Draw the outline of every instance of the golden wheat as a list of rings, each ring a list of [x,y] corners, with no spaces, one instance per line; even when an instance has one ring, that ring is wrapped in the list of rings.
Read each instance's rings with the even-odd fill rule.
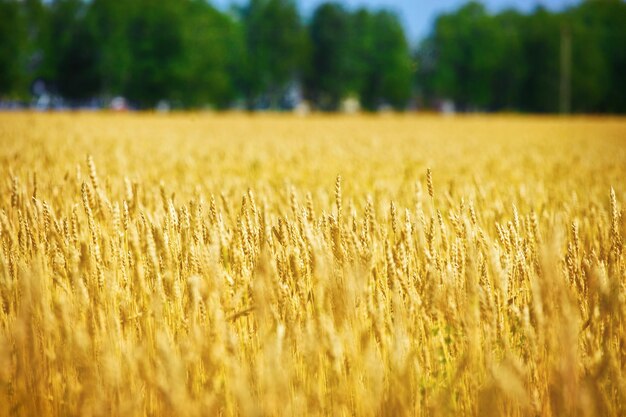
[[[0,124],[0,415],[23,416],[263,416],[391,416],[488,415],[501,416],[626,415],[626,268],[625,235],[626,121],[619,119],[560,119],[517,117],[474,117],[447,119],[402,116],[314,117],[219,115],[96,115],[2,114]]]

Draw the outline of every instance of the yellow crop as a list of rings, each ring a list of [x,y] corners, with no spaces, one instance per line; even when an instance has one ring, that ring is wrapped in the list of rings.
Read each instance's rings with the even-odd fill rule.
[[[501,117],[333,116],[228,115],[0,114],[0,415],[5,416],[523,416],[626,416],[626,215],[626,119]]]

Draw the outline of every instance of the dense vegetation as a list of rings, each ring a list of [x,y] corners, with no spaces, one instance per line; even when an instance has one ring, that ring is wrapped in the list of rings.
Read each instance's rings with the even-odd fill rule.
[[[422,42],[417,54],[420,65],[417,78],[424,97],[450,96],[463,108],[475,108],[493,110],[505,109],[538,112],[574,111],[579,112],[626,112],[626,80],[623,75],[626,71],[626,4],[622,1],[596,1],[585,2],[563,13],[552,13],[540,8],[530,15],[524,15],[514,11],[506,11],[496,15],[489,15],[479,3],[470,3],[453,13],[439,17],[430,36]],[[563,88],[567,88],[566,103],[561,103]],[[562,57],[562,48],[570,51]]]
[[[475,1],[437,19],[431,33],[412,50],[396,15],[383,10],[348,9],[336,3],[324,3],[303,20],[294,0],[250,0],[243,6],[220,11],[204,0],[121,1],[113,0],[0,0],[0,98],[26,100],[34,80],[46,80],[49,91],[76,103],[95,97],[126,96],[135,106],[150,107],[163,98],[181,107],[228,107],[236,104],[250,108],[284,108],[293,105],[289,87],[301,86],[303,96],[318,109],[336,110],[344,97],[357,97],[367,110],[389,105],[402,110],[411,102],[424,106],[435,106],[444,99],[452,99],[461,110],[514,110],[534,112],[626,112],[626,19],[626,3],[619,0],[590,0],[557,14],[540,8],[527,15],[510,10],[493,15]]]
[[[280,115],[0,114],[0,416],[329,416],[626,416],[626,183],[626,121],[618,119],[487,118],[292,116]]]

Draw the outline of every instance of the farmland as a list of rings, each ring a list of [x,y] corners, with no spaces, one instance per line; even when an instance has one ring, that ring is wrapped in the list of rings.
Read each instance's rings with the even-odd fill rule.
[[[172,114],[0,114],[0,415],[31,416],[289,416],[626,415],[626,119],[493,116],[440,117],[403,115],[331,116]]]

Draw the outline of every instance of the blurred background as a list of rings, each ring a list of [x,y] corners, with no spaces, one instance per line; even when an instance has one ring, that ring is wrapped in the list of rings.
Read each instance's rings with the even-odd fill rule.
[[[619,0],[553,1],[493,0],[484,2],[451,0],[348,0],[332,2],[317,0],[158,0],[0,0],[0,108],[80,109],[203,109],[359,111],[420,110],[448,112],[626,113],[626,2]]]

